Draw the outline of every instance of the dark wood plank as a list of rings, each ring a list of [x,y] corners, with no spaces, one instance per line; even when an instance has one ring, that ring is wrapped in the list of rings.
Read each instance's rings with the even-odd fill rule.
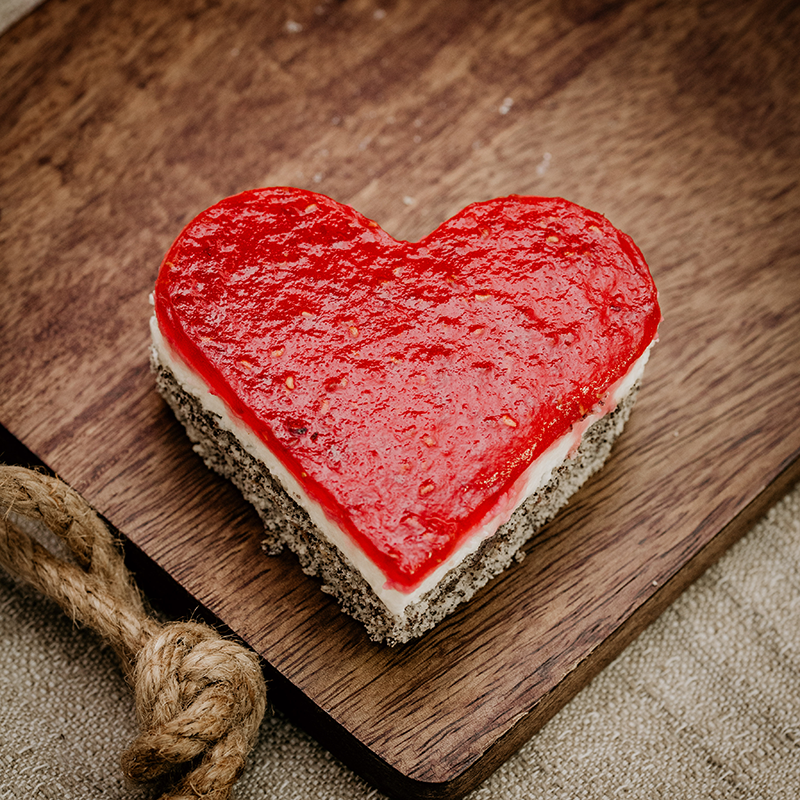
[[[560,707],[735,538],[764,503],[800,473],[800,237],[796,220],[800,199],[800,14],[794,3],[570,2],[343,3],[65,2],[50,0],[0,39],[0,146],[2,369],[0,424],[89,499],[152,563],[264,656],[274,680],[273,696],[342,758],[396,797],[457,797],[479,782]],[[148,297],[163,253],[186,220],[224,195],[256,186],[283,184],[316,189],[355,206],[398,237],[417,239],[469,202],[512,193],[560,195],[602,212],[638,241],[659,285],[665,320],[635,413],[608,466],[527,549],[527,558],[479,594],[471,604],[417,643],[389,650],[372,644],[288,557],[263,557],[256,518],[232,488],[205,470],[154,391],[147,363]]]

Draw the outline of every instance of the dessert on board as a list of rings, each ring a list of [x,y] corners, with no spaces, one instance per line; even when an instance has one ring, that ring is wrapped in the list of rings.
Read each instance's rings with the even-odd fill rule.
[[[559,198],[512,196],[469,205],[419,242],[398,241],[349,206],[306,190],[281,187],[252,190],[220,201],[189,223],[164,257],[153,295],[151,359],[158,387],[208,466],[232,481],[262,517],[271,553],[288,546],[349,614],[362,622],[373,639],[391,644],[407,642],[435,625],[513,561],[522,546],[605,461],[631,410],[661,317],[656,289],[643,256],[631,239],[598,214]]]

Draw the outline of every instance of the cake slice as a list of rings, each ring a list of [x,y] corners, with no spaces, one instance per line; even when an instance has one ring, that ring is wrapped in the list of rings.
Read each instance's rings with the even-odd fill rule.
[[[510,564],[522,546],[603,463],[630,413],[661,317],[655,286],[639,249],[602,216],[558,198],[510,197],[471,205],[417,243],[397,241],[353,209],[314,192],[282,187],[250,191],[221,201],[190,222],[165,256],[155,287],[151,358],[157,385],[208,466],[232,481],[263,518],[270,553],[286,546],[376,641],[404,643],[428,630]]]

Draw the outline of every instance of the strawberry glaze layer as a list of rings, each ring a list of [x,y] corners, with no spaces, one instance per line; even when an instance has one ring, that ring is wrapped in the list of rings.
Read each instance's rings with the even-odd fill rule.
[[[418,243],[399,242],[354,210],[321,195],[295,188],[253,190],[224,200],[199,215],[183,231],[163,260],[154,295],[157,326],[174,351],[275,455],[305,491],[385,574],[390,587],[409,592],[503,506],[519,477],[538,456],[595,408],[654,340],[661,317],[654,284],[639,249],[603,217],[558,198],[511,197],[470,205]]]

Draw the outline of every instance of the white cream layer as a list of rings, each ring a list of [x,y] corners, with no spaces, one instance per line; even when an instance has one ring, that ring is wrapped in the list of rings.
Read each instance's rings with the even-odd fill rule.
[[[509,490],[496,503],[489,518],[467,537],[464,543],[413,591],[405,593],[390,587],[386,575],[337,524],[328,517],[322,507],[307,495],[297,481],[259,437],[239,419],[232,415],[219,397],[211,393],[202,378],[189,367],[161,335],[155,315],[151,319],[151,334],[156,357],[161,364],[171,370],[182,389],[196,397],[205,410],[219,417],[221,427],[233,434],[249,454],[263,463],[280,482],[286,492],[305,510],[316,527],[349,561],[361,574],[391,613],[402,619],[406,608],[432,588],[454,567],[475,551],[485,539],[494,534],[497,530],[528,497],[547,483],[556,469],[577,450],[584,432],[595,422],[614,409],[641,376],[649,356],[650,346],[634,364],[626,375],[611,388],[606,400],[533,462]]]

